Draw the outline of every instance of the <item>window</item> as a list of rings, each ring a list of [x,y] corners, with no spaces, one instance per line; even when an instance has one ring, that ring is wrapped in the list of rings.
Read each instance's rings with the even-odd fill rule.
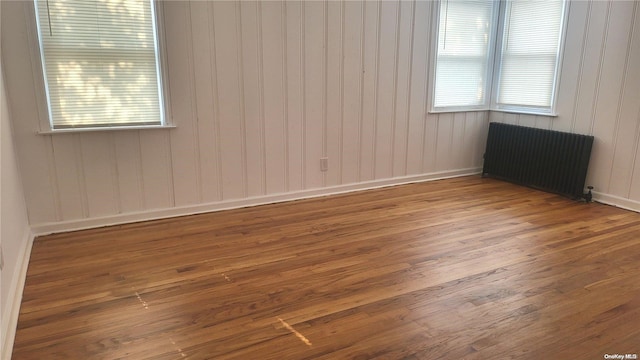
[[[552,112],[557,69],[558,65],[563,14],[563,0],[549,0],[547,1],[509,1],[505,3],[501,50],[499,61],[499,79],[497,83],[495,108],[514,109],[520,108],[524,111],[530,108],[543,112]]]
[[[488,98],[492,99],[490,109],[545,114],[552,114],[554,110],[555,90],[560,54],[564,14],[564,0],[547,0],[541,1],[523,0],[494,1],[490,0],[441,0],[440,5],[432,110],[443,111],[489,109]],[[491,57],[495,42],[497,49],[495,59]]]
[[[489,84],[490,56],[493,43],[494,16],[495,10],[494,1],[464,1],[442,0],[440,8],[435,73],[435,92],[433,101],[434,109],[445,109],[455,107],[487,107]]]
[[[52,129],[121,127],[159,125],[164,125],[163,108],[153,3],[149,0],[145,1],[136,0],[119,2],[104,0],[35,0],[36,15],[50,120]]]

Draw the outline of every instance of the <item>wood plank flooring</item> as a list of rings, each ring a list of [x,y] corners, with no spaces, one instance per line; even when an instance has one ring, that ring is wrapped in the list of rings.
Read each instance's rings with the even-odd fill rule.
[[[605,354],[640,354],[640,214],[598,204],[586,204],[498,181],[474,176],[193,216],[47,236],[36,240],[31,258],[12,359],[535,359],[603,359]]]

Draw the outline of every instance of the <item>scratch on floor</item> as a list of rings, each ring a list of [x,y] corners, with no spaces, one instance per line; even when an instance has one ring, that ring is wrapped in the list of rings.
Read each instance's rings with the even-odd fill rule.
[[[135,291],[135,295],[136,295],[138,299],[141,303],[145,309],[149,309],[147,302],[143,300],[137,291]]]
[[[304,343],[309,346],[313,345],[312,344],[307,338],[296,330],[290,325],[286,322],[280,318],[279,317],[277,318],[283,326],[291,332],[297,337]]]
[[[173,344],[176,349],[180,354],[183,357],[187,357],[187,356],[183,351],[175,342],[172,338],[169,338],[170,342]]]

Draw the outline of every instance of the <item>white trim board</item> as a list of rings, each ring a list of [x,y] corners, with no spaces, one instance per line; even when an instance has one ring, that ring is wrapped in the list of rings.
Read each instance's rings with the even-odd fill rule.
[[[451,178],[480,174],[482,168],[468,168],[455,170],[377,180],[292,192],[221,201],[217,202],[139,212],[76,220],[32,225],[32,232],[36,236],[115,225],[189,215],[253,206],[297,200],[379,188],[383,187]]]
[[[9,293],[7,297],[8,303],[3,305],[2,312],[2,326],[4,327],[5,337],[2,347],[1,359],[11,359],[11,355],[13,350],[13,345],[16,333],[18,320],[23,292],[25,284],[29,261],[35,236],[31,230],[25,228],[22,244],[25,244],[20,250],[18,257],[17,271],[15,272],[8,289]]]
[[[640,212],[640,201],[637,201],[620,197],[613,195],[592,191],[593,195],[593,200],[604,204],[609,205],[636,212]]]

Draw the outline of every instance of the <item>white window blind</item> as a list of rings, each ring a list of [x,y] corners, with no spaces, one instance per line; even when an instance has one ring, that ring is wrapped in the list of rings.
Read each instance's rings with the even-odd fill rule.
[[[506,1],[503,36],[501,50],[499,84],[497,95],[497,105],[517,106],[541,108],[550,110],[553,104],[553,95],[556,79],[556,72],[562,28],[563,10],[564,2],[560,0]]]
[[[150,0],[36,0],[36,12],[52,129],[122,126],[163,125],[162,98],[158,65],[153,6]]]
[[[489,0],[468,1],[464,0],[441,0],[440,7],[439,25],[435,77],[435,90],[433,104],[434,109],[446,107],[477,106],[482,106],[486,104],[489,82],[489,59],[492,37],[494,7],[496,2]]]

